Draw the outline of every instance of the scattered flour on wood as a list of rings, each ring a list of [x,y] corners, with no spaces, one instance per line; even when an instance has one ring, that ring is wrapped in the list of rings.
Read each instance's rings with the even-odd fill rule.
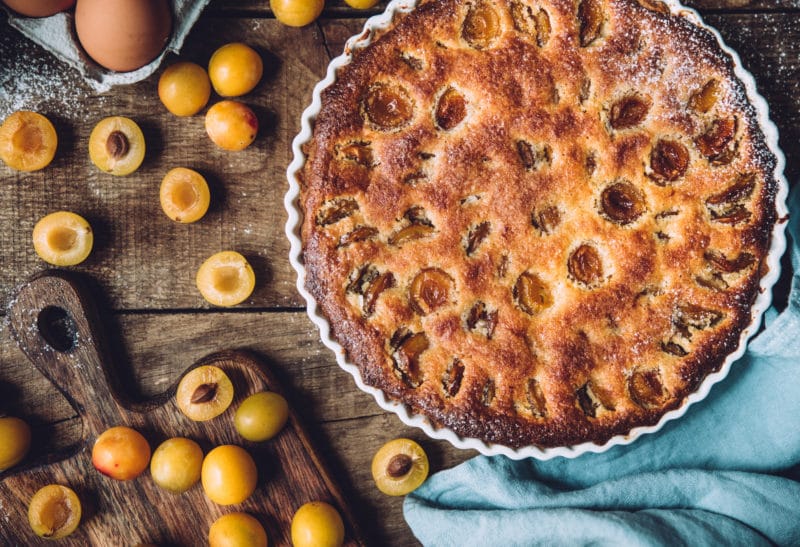
[[[80,119],[85,111],[84,104],[88,96],[95,94],[93,90],[84,83],[80,75],[72,68],[61,62],[38,46],[19,36],[16,30],[6,26],[0,29],[0,120],[4,119],[10,114],[19,110],[30,110],[67,119]],[[105,96],[92,97],[92,101],[106,101]]]

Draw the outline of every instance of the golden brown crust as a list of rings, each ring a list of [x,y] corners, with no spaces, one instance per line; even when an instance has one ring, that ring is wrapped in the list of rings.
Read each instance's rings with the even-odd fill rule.
[[[365,382],[460,435],[511,446],[559,446],[606,439],[653,422],[678,405],[738,346],[741,332],[748,324],[775,218],[775,163],[729,59],[709,32],[678,16],[666,15],[656,2],[637,3],[631,0],[525,0],[497,1],[436,0],[422,4],[356,55],[324,92],[302,176],[303,239],[307,285]]]

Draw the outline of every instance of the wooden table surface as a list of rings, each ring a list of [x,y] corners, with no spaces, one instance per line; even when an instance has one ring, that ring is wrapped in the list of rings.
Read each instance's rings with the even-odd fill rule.
[[[74,269],[85,273],[95,282],[118,338],[118,351],[130,365],[137,389],[143,397],[152,397],[167,388],[187,366],[207,354],[225,348],[249,348],[269,362],[291,392],[290,402],[304,419],[354,509],[369,540],[376,545],[417,545],[402,516],[402,498],[387,498],[376,489],[370,475],[370,460],[382,442],[403,435],[418,440],[429,453],[432,471],[448,468],[477,454],[429,438],[385,412],[337,366],[333,354],[322,345],[295,286],[295,274],[288,262],[288,244],[283,231],[286,215],[282,203],[287,186],[285,171],[291,157],[291,140],[299,129],[301,112],[310,101],[312,89],[349,36],[360,31],[366,15],[380,11],[358,12],[331,1],[319,21],[299,30],[277,23],[264,0],[212,0],[186,41],[180,57],[205,65],[211,53],[224,42],[243,41],[258,49],[265,62],[264,78],[255,91],[242,98],[256,111],[262,126],[256,142],[242,153],[218,150],[205,135],[202,116],[175,118],[159,102],[156,89],[159,72],[144,81],[97,95],[72,71],[6,24],[6,16],[0,10],[0,120],[20,109],[40,111],[54,121],[60,140],[54,162],[40,173],[18,173],[0,163],[0,312],[2,316],[19,285],[47,266],[34,254],[30,235],[35,222],[50,211],[68,209],[87,217],[95,231],[95,249],[87,261]],[[697,0],[691,3],[740,55],[769,104],[787,157],[786,176],[793,183],[800,174],[800,0]],[[29,364],[11,338],[6,320],[0,326],[0,411],[23,416],[34,426],[34,457],[67,445],[78,436],[80,421],[64,398]],[[128,177],[114,177],[94,169],[86,153],[89,133],[96,122],[110,114],[135,118],[145,133],[148,151],[141,169]],[[224,249],[238,250],[251,261],[258,279],[254,294],[245,303],[230,310],[210,307],[195,289],[194,274],[205,257]],[[164,173],[174,166],[192,167],[205,175],[212,188],[212,209],[199,223],[181,226],[169,220],[160,209],[157,190]],[[785,287],[780,287],[775,301],[785,300]],[[176,60],[171,55],[161,68]]]

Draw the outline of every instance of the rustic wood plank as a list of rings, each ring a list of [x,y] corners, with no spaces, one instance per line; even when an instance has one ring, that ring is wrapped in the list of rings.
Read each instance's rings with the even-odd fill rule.
[[[29,233],[38,218],[56,209],[71,209],[86,216],[94,226],[97,238],[95,252],[78,269],[92,273],[109,294],[113,309],[199,309],[208,307],[194,286],[194,273],[204,258],[220,249],[237,249],[252,260],[258,281],[254,295],[241,308],[300,308],[304,304],[294,288],[295,276],[286,259],[289,248],[282,231],[286,216],[281,201],[286,188],[284,170],[290,159],[290,143],[299,128],[299,116],[309,101],[312,87],[325,71],[328,55],[339,54],[347,37],[361,30],[361,19],[326,20],[303,29],[291,29],[269,19],[206,18],[202,19],[189,38],[181,57],[203,63],[219,44],[245,36],[264,56],[267,68],[263,84],[243,99],[258,112],[263,128],[255,144],[244,152],[232,153],[216,149],[204,133],[202,116],[176,118],[167,113],[156,97],[157,75],[146,81],[98,96],[80,84],[71,72],[33,46],[19,47],[19,36],[5,25],[0,25],[0,58],[20,78],[1,81],[11,100],[0,104],[2,118],[12,109],[33,108],[52,117],[62,138],[54,164],[39,173],[21,174],[0,165],[0,194],[10,197],[0,212],[0,245],[6,256],[0,264],[1,287],[10,289],[45,267],[32,250]],[[709,14],[708,19],[741,54],[746,68],[751,70],[770,104],[788,160],[787,174],[792,181],[800,175],[800,95],[798,91],[800,67],[800,18],[773,14]],[[95,170],[87,158],[86,143],[93,124],[104,115],[129,115],[141,123],[150,147],[143,167],[129,177],[113,177]],[[156,192],[165,171],[177,165],[192,166],[207,176],[212,187],[213,203],[208,216],[194,225],[177,225],[162,215]],[[0,292],[0,306],[7,304],[8,290]]]
[[[252,493],[235,508],[255,515],[267,530],[272,544],[289,546],[292,515],[304,503],[321,499],[337,507],[345,523],[345,546],[357,546],[366,544],[349,505],[325,466],[292,406],[286,426],[271,441],[256,443],[243,440],[232,427],[233,411],[247,396],[266,390],[285,394],[284,388],[267,366],[248,351],[222,351],[206,356],[181,372],[197,366],[212,365],[224,370],[234,385],[233,402],[216,420],[192,421],[174,404],[175,382],[164,395],[138,401],[129,390],[130,367],[123,367],[112,357],[104,319],[92,295],[91,287],[80,277],[59,272],[38,277],[21,290],[9,310],[9,327],[17,344],[31,362],[75,407],[83,426],[76,443],[0,473],[0,491],[8,523],[0,535],[3,542],[32,545],[46,542],[34,536],[25,519],[28,502],[36,491],[47,484],[67,484],[78,492],[88,510],[83,525],[63,543],[71,545],[110,544],[122,537],[132,541],[188,545],[205,543],[210,525],[225,511],[205,497],[197,487],[179,497],[158,487],[146,474],[133,481],[110,480],[94,470],[90,447],[107,428],[123,425],[137,429],[155,446],[169,437],[186,436],[199,442],[206,452],[217,445],[232,444],[246,447],[258,469],[258,485]]]
[[[740,11],[784,11],[800,9],[800,0],[686,0],[684,4],[703,12],[739,10]],[[215,13],[226,14],[245,14],[251,16],[271,16],[272,12],[267,1],[261,0],[213,0],[206,9]],[[386,0],[382,0],[373,7],[363,11],[350,8],[343,0],[327,0],[322,17],[326,18],[343,17],[360,17],[382,12],[388,3]]]
[[[134,393],[144,398],[157,397],[176,381],[179,373],[191,363],[222,347],[249,349],[258,353],[267,362],[273,365],[280,380],[301,400],[311,401],[306,417],[314,421],[332,421],[373,416],[383,412],[370,396],[357,390],[351,376],[337,367],[331,352],[320,343],[316,329],[303,312],[256,312],[244,314],[232,313],[117,314],[109,318],[111,330],[123,333],[114,339],[115,357],[121,362],[130,363]],[[73,417],[74,413],[38,372],[30,366],[25,357],[17,348],[6,326],[0,332],[0,391],[5,409],[22,408],[34,424],[53,423]]]
[[[252,349],[272,364],[292,395],[291,400],[321,445],[329,447],[328,460],[357,506],[377,545],[417,545],[402,519],[401,498],[387,498],[374,488],[368,467],[373,453],[385,441],[404,434],[421,442],[431,457],[433,470],[449,467],[475,454],[430,439],[385,413],[340,370],[305,314],[299,311],[265,312],[265,308],[290,309],[304,305],[294,288],[294,274],[285,258],[289,249],[282,236],[284,171],[290,156],[290,142],[299,127],[299,117],[330,56],[339,54],[347,38],[361,30],[364,17],[381,9],[355,13],[338,1],[327,4],[326,17],[304,29],[290,29],[269,18],[267,3],[261,0],[214,0],[187,41],[182,57],[204,64],[212,51],[225,41],[245,39],[259,49],[266,60],[266,80],[243,100],[254,107],[265,127],[252,149],[240,154],[222,153],[209,143],[203,131],[202,116],[178,120],[164,111],[155,94],[156,76],[145,82],[98,95],[81,83],[75,74],[9,28],[0,10],[0,119],[16,109],[31,108],[51,116],[62,138],[54,165],[42,172],[22,176],[0,165],[0,194],[6,203],[0,210],[0,317],[17,285],[45,267],[33,254],[29,235],[36,218],[58,207],[85,213],[97,230],[98,247],[88,262],[78,268],[97,277],[99,292],[108,292],[107,305],[117,310],[144,310],[148,313],[117,313],[112,320],[123,362],[129,362],[136,389],[145,397],[155,397],[173,383],[188,364],[224,346]],[[689,5],[697,7],[739,53],[769,102],[787,157],[787,177],[794,182],[800,175],[800,57],[800,0],[697,0]],[[5,321],[0,322],[0,411],[23,414],[33,425],[36,439],[31,457],[42,456],[81,438],[81,423],[64,398],[28,362],[12,341]],[[207,308],[193,286],[194,273],[202,258],[224,246],[242,250],[253,262],[260,282],[252,299],[236,311],[191,313]],[[130,177],[114,178],[94,170],[86,155],[86,142],[93,123],[106,115],[134,116],[146,132],[150,152],[141,170]],[[208,217],[195,226],[178,226],[167,221],[157,203],[157,185],[169,166],[192,165],[208,176],[216,200]]]
[[[12,287],[43,267],[33,256],[27,239],[35,217],[30,210],[46,211],[52,205],[85,204],[107,233],[101,236],[103,258],[84,267],[100,279],[99,285],[110,292],[109,303],[118,309],[170,309],[203,307],[191,284],[192,270],[179,264],[187,256],[198,257],[209,232],[221,242],[239,240],[220,231],[222,226],[242,228],[242,219],[270,223],[269,229],[254,235],[268,241],[273,277],[249,306],[301,306],[293,288],[293,274],[287,267],[280,229],[284,218],[279,202],[283,192],[282,168],[272,167],[278,181],[261,189],[248,178],[267,168],[263,159],[227,161],[225,155],[197,159],[208,154],[199,117],[183,121],[196,134],[174,152],[168,143],[187,138],[185,130],[167,116],[151,94],[154,81],[96,97],[90,91],[53,97],[30,106],[51,111],[65,137],[54,167],[38,175],[15,176],[7,171],[0,173],[2,189],[18,216],[9,219],[6,208],[1,213],[0,247],[7,253],[0,269],[5,304]],[[332,449],[330,455],[355,499],[361,502],[380,544],[415,545],[403,522],[400,499],[388,500],[372,486],[368,468],[372,453],[382,441],[403,434],[418,439],[439,462],[433,469],[449,466],[472,455],[435,441],[428,441],[390,415],[384,415],[370,397],[352,388],[352,378],[337,368],[329,351],[319,343],[316,331],[303,313],[257,313],[155,314],[121,314],[116,316],[139,389],[146,396],[158,395],[192,361],[218,348],[220,339],[234,347],[251,347],[275,364],[293,390],[301,413],[317,425],[316,436]],[[276,75],[257,91],[258,104],[268,105],[283,93],[296,102],[279,110],[281,133],[276,135],[275,154],[288,161],[288,144],[299,122],[296,118],[310,96],[310,89],[326,67],[325,54],[337,55],[347,38],[361,29],[361,19],[327,20],[306,29],[285,29],[272,20],[219,20],[203,21],[187,43],[183,57],[201,61],[221,42],[242,32],[258,37],[264,50],[275,54]],[[796,181],[798,168],[800,23],[796,18],[767,14],[710,14],[706,19],[718,28],[728,43],[739,51],[771,105],[788,158],[787,175]],[[224,187],[231,193],[262,190],[258,204],[244,204],[244,194],[216,209],[215,228],[196,230],[157,223],[157,229],[140,226],[158,218],[157,204],[142,205],[142,187],[156,188],[154,172],[171,161],[190,161],[194,159],[208,166],[222,165],[237,177],[232,183],[216,180],[218,192]],[[7,329],[0,326],[0,392],[10,409],[24,409],[23,414],[33,422],[37,438],[50,438],[50,444],[36,444],[33,455],[72,441],[81,433],[70,406],[25,360],[9,341]],[[113,113],[148,114],[143,126],[155,140],[156,157],[147,159],[148,177],[115,180],[91,172],[87,162],[70,162],[69,157],[82,158],[91,120]],[[4,62],[26,65],[33,61],[43,62],[43,74],[68,90],[80,90],[80,84],[63,74],[63,68],[33,47],[26,51],[16,49],[18,38],[2,30],[0,48]],[[174,251],[178,242],[193,249],[183,255]],[[205,42],[212,29],[218,33],[219,42]],[[118,212],[128,210],[133,218],[120,220]],[[134,254],[127,258],[114,255],[115,251]],[[13,105],[20,105],[21,97],[13,97]],[[259,153],[271,151],[265,143]],[[203,155],[191,150],[199,145]]]
[[[402,518],[402,498],[389,498],[376,490],[370,475],[371,457],[384,442],[399,436],[411,437],[420,442],[429,454],[433,471],[449,467],[475,455],[474,451],[458,450],[444,442],[427,439],[421,431],[403,425],[397,417],[383,412],[370,396],[357,390],[351,377],[337,366],[330,351],[319,342],[316,330],[304,313],[298,312],[116,314],[108,320],[115,357],[120,364],[129,363],[134,391],[146,398],[156,397],[176,381],[187,366],[206,355],[225,347],[253,351],[265,361],[286,389],[289,400],[321,449],[331,472],[339,481],[345,496],[357,510],[356,517],[366,526],[365,535],[376,545],[416,545]],[[11,338],[8,325],[0,327],[0,377],[1,411],[25,417],[34,427],[34,444],[31,458],[43,457],[77,441],[81,434],[80,422],[63,397],[27,360]]]
[[[786,175],[791,185],[800,179],[800,15],[787,16],[776,14],[713,14],[706,17],[708,23],[718,29],[726,43],[738,53],[745,68],[753,74],[759,91],[769,104],[771,117],[780,131],[780,144],[787,159]]]
[[[354,503],[362,503],[368,510],[361,522],[365,522],[368,534],[374,545],[383,545],[395,547],[409,547],[419,545],[404,520],[402,511],[403,497],[392,497],[384,495],[375,487],[371,473],[371,460],[376,450],[386,442],[395,438],[404,437],[413,439],[421,445],[429,457],[431,472],[452,467],[479,454],[471,450],[455,450],[448,443],[429,439],[419,430],[402,425],[392,414],[322,424],[323,441],[319,443],[332,447],[332,457],[329,463],[343,462],[347,465],[331,465],[332,472],[341,469],[355,487],[351,495]]]
[[[702,12],[717,12],[734,10],[743,11],[791,11],[800,9],[800,2],[796,0],[695,0],[691,0],[684,3],[689,6],[694,8]]]
[[[22,174],[0,165],[0,193],[10,199],[0,213],[0,246],[7,253],[0,265],[2,287],[14,287],[46,266],[34,255],[29,235],[39,217],[58,209],[74,210],[88,219],[96,232],[95,251],[79,269],[93,273],[107,289],[115,308],[199,308],[206,307],[194,285],[195,271],[205,257],[222,249],[237,249],[250,259],[258,278],[255,294],[244,306],[290,307],[303,305],[294,288],[295,275],[287,263],[288,245],[282,229],[286,218],[281,199],[286,190],[285,170],[290,158],[290,144],[300,125],[299,114],[310,100],[311,88],[324,72],[328,60],[318,28],[291,29],[272,20],[203,18],[194,29],[181,57],[205,64],[216,47],[245,36],[265,59],[265,76],[257,89],[241,99],[253,107],[262,125],[257,142],[241,153],[226,152],[214,146],[205,134],[202,114],[189,118],[172,117],[157,100],[157,74],[146,81],[98,96],[79,82],[72,73],[32,44],[25,44],[7,25],[0,25],[0,57],[13,74],[1,83],[13,101],[0,103],[0,118],[17,109],[35,109],[51,117],[62,139],[54,163],[40,172]],[[86,145],[93,125],[107,115],[126,115],[138,121],[146,136],[148,151],[143,166],[133,175],[117,178],[99,171],[89,162]],[[206,217],[191,226],[171,222],[160,209],[157,189],[165,172],[175,166],[193,167],[205,175],[212,189],[212,206]],[[0,303],[4,308],[8,297],[4,290]]]

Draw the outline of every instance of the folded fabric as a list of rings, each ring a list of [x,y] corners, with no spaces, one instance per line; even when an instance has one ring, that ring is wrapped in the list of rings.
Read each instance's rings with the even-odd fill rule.
[[[47,17],[40,18],[19,16],[0,2],[0,9],[4,9],[8,14],[8,23],[34,42],[68,65],[76,69],[88,84],[97,92],[105,92],[117,85],[129,84],[143,80],[155,72],[169,52],[179,53],[188,34],[209,0],[173,0],[172,5],[174,24],[173,31],[165,48],[157,57],[145,66],[130,72],[116,72],[104,69],[92,61],[79,45],[74,28],[74,14],[66,11]]]
[[[450,471],[434,475],[426,485],[405,500],[406,517],[415,534],[424,545],[482,546],[575,545],[799,545],[800,483],[781,477],[734,471],[676,470],[634,474],[582,488],[563,490],[556,486],[548,486],[531,468],[503,458],[478,457]]]
[[[714,388],[706,399],[692,406],[684,417],[666,424],[657,434],[643,436],[631,445],[614,447],[605,452],[568,459],[514,461],[503,457],[476,457],[452,469],[436,473],[404,501],[404,514],[410,528],[424,545],[492,546],[535,545],[800,545],[800,484],[790,477],[800,471],[800,287],[800,249],[795,242],[791,250],[794,275],[788,306],[780,315],[773,308],[766,316],[767,327],[750,343],[744,357],[734,364],[728,377]],[[791,218],[789,231],[796,243],[800,239],[797,219]],[[790,200],[790,211],[800,211],[800,192],[795,192]]]

